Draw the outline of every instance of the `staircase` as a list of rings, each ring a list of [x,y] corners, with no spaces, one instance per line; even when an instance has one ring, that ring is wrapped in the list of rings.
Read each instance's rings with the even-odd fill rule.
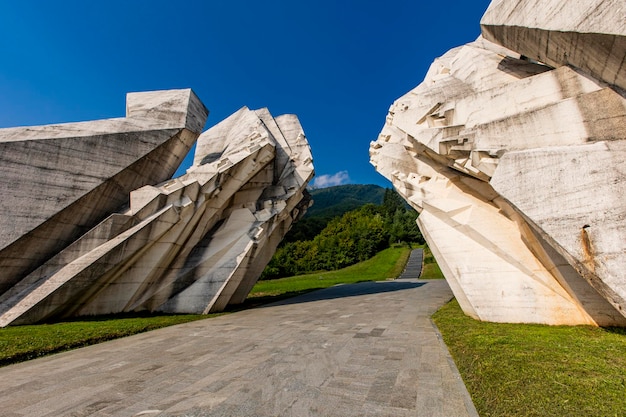
[[[420,276],[422,271],[423,257],[423,248],[413,249],[410,255],[409,259],[402,274],[397,279],[418,279]]]

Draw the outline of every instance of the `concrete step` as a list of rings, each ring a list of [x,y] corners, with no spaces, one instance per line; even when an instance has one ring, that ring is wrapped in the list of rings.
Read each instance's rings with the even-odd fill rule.
[[[403,272],[398,279],[418,279],[420,276],[422,271],[423,257],[424,257],[422,248],[417,248],[419,249],[414,249],[411,253],[408,261]]]

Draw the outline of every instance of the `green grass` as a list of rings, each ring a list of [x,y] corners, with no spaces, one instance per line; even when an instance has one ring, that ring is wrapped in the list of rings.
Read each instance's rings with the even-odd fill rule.
[[[360,263],[335,271],[316,273],[272,280],[259,281],[251,291],[245,304],[250,305],[272,301],[297,295],[310,291],[329,287],[342,283],[351,283],[391,279],[396,278],[402,271],[410,254],[410,247],[397,245],[380,252],[370,259]]]
[[[479,414],[483,417],[492,416],[626,416],[626,329],[606,329],[587,326],[554,326],[519,324],[501,324],[476,321],[464,315],[456,301],[452,301],[437,312],[433,317],[461,373]]]
[[[113,316],[90,319],[48,324],[17,326],[11,326],[4,328],[0,328],[0,366],[23,361],[50,354],[93,344],[172,325],[211,317],[206,315],[163,315],[161,316],[126,317],[121,318]]]
[[[444,276],[437,263],[428,246],[424,244],[424,257],[423,268],[422,273],[420,277],[422,279],[444,279]]]

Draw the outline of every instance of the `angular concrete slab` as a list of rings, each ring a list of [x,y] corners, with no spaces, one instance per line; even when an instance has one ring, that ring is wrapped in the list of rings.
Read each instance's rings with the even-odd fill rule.
[[[144,185],[157,183],[170,178],[202,130],[208,114],[207,109],[190,89],[141,93],[130,93],[127,97],[127,116],[122,118],[54,125],[0,129],[0,213],[0,294],[115,211],[128,204],[128,196],[131,191]]]
[[[422,83],[392,104],[378,140],[370,144],[370,161],[420,213],[418,223],[465,313],[477,319],[500,322],[532,322],[550,324],[585,324],[626,326],[626,231],[625,174],[620,168],[626,148],[626,95],[620,85],[626,51],[622,47],[626,26],[622,4],[608,0],[586,2],[551,0],[545,4],[530,0],[506,1],[494,0],[482,20],[483,33],[501,46],[482,38],[454,49],[434,61]],[[544,53],[560,55],[551,61],[540,54]],[[603,42],[597,34],[610,35],[609,41]]]
[[[311,152],[296,115],[285,115],[274,119],[267,109],[252,111],[245,107],[199,136],[195,164],[181,177],[153,185],[146,185],[130,193],[129,206],[110,216],[12,286],[0,296],[0,326],[25,324],[65,317],[149,310],[182,313],[205,313],[223,310],[227,305],[242,303],[291,225],[304,214],[310,202],[305,187],[314,174]],[[150,116],[156,99],[175,107],[179,97],[173,92],[145,93],[142,102],[129,98],[129,112],[140,118]],[[198,126],[198,121],[179,111],[171,114],[172,119]]]
[[[521,54],[554,67],[571,65],[596,78],[626,90],[626,16],[626,9],[622,0],[529,0],[507,1],[498,0],[491,3],[481,20],[482,33],[486,39],[500,44]]]

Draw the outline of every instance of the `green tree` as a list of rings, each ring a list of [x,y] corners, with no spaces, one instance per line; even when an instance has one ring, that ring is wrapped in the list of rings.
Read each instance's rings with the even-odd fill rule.
[[[408,208],[407,204],[394,189],[385,189],[385,193],[383,199],[382,208],[386,215],[392,215],[399,210],[403,210]]]
[[[386,189],[385,192],[382,207],[385,214],[386,224],[389,230],[389,237],[390,243],[401,242],[414,242],[423,244],[424,240],[417,226],[416,221],[418,214],[415,210],[410,207],[406,203],[394,189]]]
[[[324,229],[312,239],[285,243],[280,247],[263,272],[262,279],[270,279],[317,271],[339,269],[368,259],[394,242],[416,242],[423,243],[423,239],[416,224],[417,213],[406,204],[394,190],[386,189],[382,205],[366,204],[357,209],[347,212],[340,217],[336,217],[329,221]]]

